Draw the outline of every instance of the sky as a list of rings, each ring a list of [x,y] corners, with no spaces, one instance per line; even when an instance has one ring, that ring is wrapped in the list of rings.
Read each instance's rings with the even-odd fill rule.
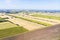
[[[0,0],[0,9],[31,9],[44,10],[60,10],[60,0]]]

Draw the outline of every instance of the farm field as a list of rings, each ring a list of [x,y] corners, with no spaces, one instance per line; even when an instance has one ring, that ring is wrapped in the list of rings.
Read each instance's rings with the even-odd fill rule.
[[[0,22],[0,38],[3,38],[13,36],[18,34],[23,33],[27,31],[28,31],[28,30],[20,26],[18,26],[9,22]]]
[[[13,17],[22,19],[28,21],[33,22],[39,24],[46,26],[50,26],[52,25],[48,23],[41,21],[43,22],[39,21],[38,21],[34,19],[28,18],[30,17],[18,16],[14,16],[13,14]]]
[[[30,16],[41,17],[51,19],[60,20],[60,17],[53,16],[49,15],[37,14],[33,14]]]
[[[47,23],[51,25],[53,25],[58,24],[58,23],[51,20],[43,19],[45,18],[39,18],[27,15],[23,17],[26,18],[38,21],[39,22],[43,22],[47,24]],[[52,21],[52,22],[51,23],[51,21]]]
[[[47,27],[54,25],[60,24],[60,21],[59,20],[46,18],[41,17],[37,17],[29,15],[23,14],[22,15],[16,14],[11,14],[13,15],[9,15],[15,17],[15,18],[19,18],[27,21],[33,22],[38,24],[43,25]],[[35,15],[34,13],[33,15]]]
[[[15,25],[9,22],[4,22],[0,23],[0,30],[3,29],[7,29],[5,28],[9,29],[7,28],[17,27],[17,25]]]
[[[42,27],[46,27],[45,26],[37,24],[38,23],[35,23],[25,20],[18,18],[12,18],[14,19],[10,19],[8,20],[14,23],[14,24],[18,24],[20,27],[20,25],[29,30],[29,31],[42,28]]]
[[[36,21],[38,24],[39,22],[42,23],[40,22],[45,23],[42,25],[46,24],[47,26],[51,25],[55,25],[60,23],[60,21],[58,20],[46,18],[41,17],[37,17],[29,15],[12,15],[15,17],[19,17],[17,18],[21,17],[20,18],[29,20]]]
[[[21,14],[23,15],[17,14],[10,14],[6,15],[0,16],[0,38],[9,37],[9,36],[13,36],[17,35],[21,33],[32,31],[39,29],[41,29],[49,27],[55,25],[60,24],[60,18],[58,16],[58,18],[54,16],[45,15],[39,14],[40,15],[36,14],[30,14],[32,15]]]

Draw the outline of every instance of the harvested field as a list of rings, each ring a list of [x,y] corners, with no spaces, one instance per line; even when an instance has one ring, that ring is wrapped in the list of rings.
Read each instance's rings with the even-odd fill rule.
[[[51,24],[50,23],[42,22],[44,21],[39,21],[35,19],[22,16],[14,16],[14,15],[12,16],[18,18],[28,21],[33,22],[39,24],[46,26],[51,26]]]
[[[31,22],[18,18],[14,18],[12,19],[7,19],[10,21],[14,23],[14,24],[18,24],[19,26],[23,26],[23,28],[25,28],[29,30],[33,30],[40,29],[45,27],[47,27],[36,23]]]

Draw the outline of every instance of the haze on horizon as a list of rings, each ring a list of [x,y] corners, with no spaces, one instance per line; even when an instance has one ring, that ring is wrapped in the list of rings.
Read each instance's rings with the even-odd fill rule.
[[[60,10],[60,0],[1,0],[0,3],[0,9],[34,9],[47,10]]]

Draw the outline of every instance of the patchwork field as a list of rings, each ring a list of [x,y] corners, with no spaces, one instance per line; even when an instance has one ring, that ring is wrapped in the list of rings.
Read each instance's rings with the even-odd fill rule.
[[[47,15],[37,14],[33,14],[29,15],[23,14],[22,15],[18,14],[8,14],[10,15],[5,15],[1,16],[0,21],[0,38],[2,38],[12,36],[18,35],[18,34],[30,31],[34,31],[34,30],[46,28],[54,25],[60,24],[60,17],[51,16]]]

